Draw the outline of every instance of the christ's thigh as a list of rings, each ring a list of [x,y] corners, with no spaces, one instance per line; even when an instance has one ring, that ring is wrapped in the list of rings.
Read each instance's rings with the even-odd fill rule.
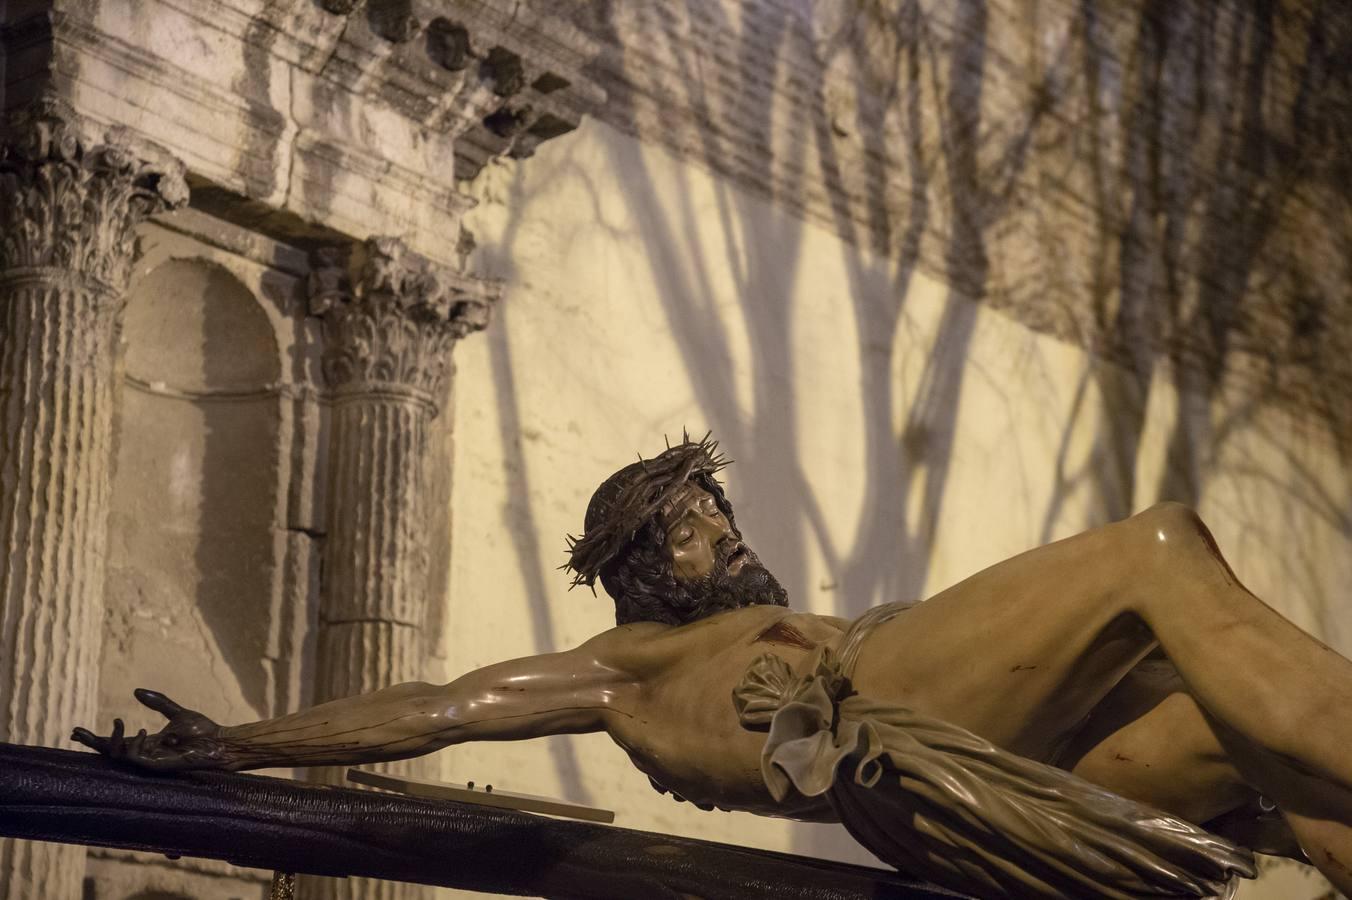
[[[1132,578],[1130,551],[1138,539],[1130,519],[1041,547],[990,567],[875,628],[862,647],[853,678],[857,691],[932,715],[972,731],[1005,748],[1036,759],[1048,760],[1065,738],[1136,662],[1154,645],[1154,637],[1124,601],[1121,585]]]

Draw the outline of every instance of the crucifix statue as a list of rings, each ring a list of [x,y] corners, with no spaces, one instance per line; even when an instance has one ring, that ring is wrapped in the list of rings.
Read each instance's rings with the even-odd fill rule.
[[[573,649],[489,665],[445,684],[405,683],[265,721],[224,727],[154,691],[137,691],[140,701],[170,720],[158,733],[127,736],[119,720],[108,737],[77,727],[74,739],[116,758],[159,770],[358,764],[412,757],[462,742],[605,731],[660,788],[699,805],[812,821],[838,821],[879,857],[913,875],[979,897],[1227,897],[1236,877],[1253,876],[1252,850],[1307,858],[1346,892],[1352,885],[1352,663],[1299,630],[1243,587],[1195,512],[1171,503],[1000,562],[923,602],[885,603],[853,621],[790,610],[785,591],[744,541],[717,475],[728,463],[708,438],[684,443],[616,472],[597,489],[569,556],[575,584],[601,584],[615,601],[617,625]]]

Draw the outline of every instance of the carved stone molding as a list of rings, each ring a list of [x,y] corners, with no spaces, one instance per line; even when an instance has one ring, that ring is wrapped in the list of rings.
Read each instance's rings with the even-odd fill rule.
[[[389,83],[365,88],[411,118],[428,123],[431,130],[455,136],[456,177],[471,180],[489,160],[500,156],[529,157],[541,143],[575,129],[584,114],[604,103],[605,94],[585,70],[601,45],[554,9],[526,4],[510,5],[474,0],[448,4],[422,0],[322,0],[323,10],[348,19],[333,76],[340,82],[366,82],[372,59],[397,58],[405,65],[397,79],[418,82],[420,88],[391,90]]]
[[[586,72],[598,43],[573,24],[562,7],[482,0],[299,0],[263,4],[250,0],[149,0],[131,5],[156,28],[139,28],[108,6],[44,1],[14,4],[0,31],[0,57],[7,59],[8,103],[18,106],[30,92],[50,91],[70,100],[80,113],[102,123],[117,122],[191,163],[196,208],[287,242],[318,244],[342,235],[402,234],[420,253],[450,265],[462,214],[473,202],[464,184],[493,159],[529,156],[541,142],[575,129],[584,114],[604,103],[604,93]],[[212,35],[212,53],[197,52],[184,34]]]
[[[487,326],[500,286],[438,267],[408,249],[398,238],[372,238],[350,249],[328,248],[317,251],[309,281],[309,311],[323,319],[325,342],[322,365],[326,381],[338,397],[355,394],[408,396],[436,407],[451,368],[450,351],[456,340]]]
[[[84,280],[116,296],[124,289],[134,249],[133,228],[146,217],[184,204],[189,196],[181,166],[171,162],[148,162],[131,142],[113,141],[94,145],[82,136],[80,123],[66,103],[46,98],[12,115],[0,154],[0,195],[7,199],[0,206],[0,270],[7,277],[19,277],[44,268]]]

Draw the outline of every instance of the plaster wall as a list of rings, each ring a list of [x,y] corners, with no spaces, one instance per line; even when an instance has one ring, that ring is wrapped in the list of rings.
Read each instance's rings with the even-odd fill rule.
[[[456,528],[446,627],[448,675],[506,658],[567,648],[614,624],[608,598],[565,589],[564,534],[580,532],[589,494],[613,469],[662,448],[662,437],[712,430],[735,463],[726,478],[745,536],[805,610],[850,617],[885,599],[927,596],[1000,559],[1170,498],[1178,484],[1195,485],[1198,504],[1244,583],[1303,627],[1351,654],[1352,481],[1322,434],[1223,395],[1201,404],[1157,371],[1144,398],[1143,428],[1127,453],[1113,429],[1125,377],[1080,349],[1030,330],[896,259],[875,258],[675,157],[591,122],[567,141],[543,146],[529,164],[490,166],[475,184],[481,204],[466,220],[480,244],[474,269],[507,279],[506,298],[489,333],[457,348],[452,516]],[[692,809],[657,794],[606,737],[593,735],[503,745],[466,745],[442,751],[444,777],[614,808],[624,826],[869,862],[840,830]],[[1316,896],[1324,887],[1299,867],[1278,867],[1281,886],[1245,888],[1247,898]],[[963,677],[961,659],[946,677]]]

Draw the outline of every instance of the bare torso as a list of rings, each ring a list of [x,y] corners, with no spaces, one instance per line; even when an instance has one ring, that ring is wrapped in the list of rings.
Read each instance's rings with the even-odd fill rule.
[[[684,627],[632,626],[626,640],[634,640],[640,657],[655,668],[643,681],[631,709],[617,709],[607,724],[607,732],[628,753],[635,766],[669,790],[694,803],[816,821],[831,818],[830,808],[821,798],[786,804],[773,801],[760,774],[760,755],[765,735],[742,728],[732,702],[732,691],[754,660],[767,653],[775,653],[800,672],[821,645],[837,648],[847,623],[838,619],[794,612],[780,607],[760,606],[726,612]]]
[[[910,708],[961,726],[1006,749],[1052,764],[1106,696],[1156,644],[1153,636],[1140,619],[1105,604],[1103,615],[1065,615],[1053,608],[1079,595],[1072,578],[1062,577],[1058,594],[1049,594],[1047,577],[1020,577],[1020,568],[1053,569],[1060,544],[1038,550],[1038,558],[1018,557],[976,575],[874,627],[865,638],[852,679],[853,689],[874,699]],[[837,649],[849,622],[775,607],[753,607],[726,612],[684,627],[630,626],[606,634],[629,647],[623,667],[637,670],[638,696],[616,708],[605,727],[641,770],[668,789],[694,802],[795,818],[820,819],[831,815],[822,802],[774,803],[759,772],[764,735],[741,727],[731,700],[732,691],[756,657],[773,652],[800,673],[821,644]],[[1028,629],[1028,621],[1040,621],[1039,629]]]

